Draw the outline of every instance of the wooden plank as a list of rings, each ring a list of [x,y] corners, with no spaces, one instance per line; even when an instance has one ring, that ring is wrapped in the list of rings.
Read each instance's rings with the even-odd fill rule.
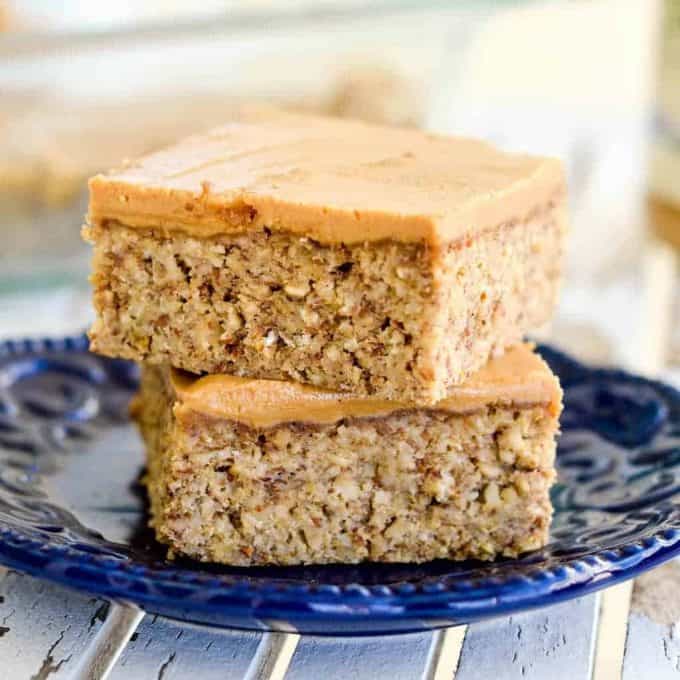
[[[195,678],[202,680],[243,680],[257,651],[262,634],[254,632],[224,631],[185,624],[149,614],[143,620],[110,674],[110,680],[147,680],[154,677],[164,680]]]
[[[37,680],[72,678],[79,660],[103,625],[109,607],[108,603],[11,571],[1,570],[0,581],[0,677]]]
[[[666,625],[655,622],[644,616],[633,612],[630,617],[624,664],[623,680],[645,680],[649,678],[655,680],[677,680],[680,676],[680,629],[677,624]]]
[[[263,634],[256,652],[246,673],[245,680],[284,680],[291,660],[301,636],[295,633],[273,632],[268,632]]]
[[[436,638],[432,632],[423,633],[387,636],[335,638],[312,636],[305,636],[301,638],[289,666],[286,680],[363,680],[416,680],[426,677],[431,647]]]
[[[492,679],[517,680],[587,680],[591,677],[595,633],[598,610],[598,595],[591,595],[545,609],[524,613],[506,618],[469,625],[455,680],[487,680]]]
[[[592,680],[609,680],[622,677],[625,647],[630,611],[631,596],[633,588],[633,581],[625,581],[603,591],[601,595],[600,608],[594,656],[594,666]]]
[[[427,665],[423,680],[450,680],[456,675],[467,630],[467,626],[461,625],[437,631],[434,634]]]
[[[644,574],[636,580],[632,596],[631,613],[626,643],[623,676],[624,680],[643,680],[647,678],[658,680],[680,677],[680,562],[675,560]]]
[[[79,659],[77,667],[72,676],[72,680],[90,680],[94,678],[106,678],[133,635],[144,616],[143,612],[135,607],[115,603],[111,603],[104,623]]]

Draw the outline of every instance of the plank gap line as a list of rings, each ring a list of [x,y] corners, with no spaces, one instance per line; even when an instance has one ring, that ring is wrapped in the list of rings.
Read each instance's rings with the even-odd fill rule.
[[[105,680],[110,674],[113,667],[143,618],[145,614],[141,609],[130,605],[111,603],[104,622],[79,662],[73,674],[73,680]]]
[[[268,632],[264,633],[244,680],[283,680],[287,671],[296,648],[300,639],[300,635],[293,633]]]
[[[467,629],[466,624],[439,630],[434,632],[428,660],[423,676],[423,680],[454,680],[458,667]]]

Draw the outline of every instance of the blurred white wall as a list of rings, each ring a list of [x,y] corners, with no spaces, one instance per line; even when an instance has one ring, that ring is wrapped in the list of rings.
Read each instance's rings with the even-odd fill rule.
[[[631,265],[638,253],[643,227],[640,198],[644,189],[647,127],[651,112],[658,3],[653,0],[592,0],[588,1],[537,2],[502,10],[487,19],[471,37],[461,57],[458,45],[450,45],[448,59],[441,69],[442,81],[448,79],[449,85],[441,88],[432,105],[429,127],[444,132],[455,132],[484,136],[508,148],[555,154],[567,162],[571,195],[573,232],[570,244],[569,272],[571,278],[592,277]]]

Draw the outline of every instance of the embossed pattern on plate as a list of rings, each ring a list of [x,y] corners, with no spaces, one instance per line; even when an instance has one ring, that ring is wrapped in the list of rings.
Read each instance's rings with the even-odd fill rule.
[[[549,546],[519,559],[485,563],[439,561],[421,565],[374,565],[244,569],[209,566],[188,561],[168,562],[146,527],[144,497],[137,482],[144,466],[142,446],[127,416],[127,404],[138,382],[135,365],[89,354],[85,337],[56,340],[9,342],[0,345],[0,563],[92,593],[139,604],[150,612],[221,626],[337,634],[405,632],[470,621],[558,602],[628,578],[680,553],[680,393],[669,386],[614,370],[591,369],[548,347],[539,348],[565,387],[565,408],[558,454],[559,480],[553,495],[556,512]]]

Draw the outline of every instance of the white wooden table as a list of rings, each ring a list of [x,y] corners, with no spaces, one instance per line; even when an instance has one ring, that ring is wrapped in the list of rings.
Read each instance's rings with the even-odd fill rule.
[[[504,680],[508,679],[539,680],[631,680],[680,678],[680,563],[671,563],[630,583],[549,608],[438,632],[387,637],[335,638],[276,633],[222,631],[183,624],[69,590],[0,568],[0,680],[111,678],[117,680],[189,678],[319,680],[382,680]],[[644,306],[645,296],[638,294],[644,279],[641,270],[635,277],[601,287],[595,300],[588,290],[568,289],[552,333],[554,340],[586,359],[605,360],[660,373],[680,387],[680,372],[674,373],[651,360],[655,339],[638,332],[642,318],[651,313]],[[70,291],[32,300],[0,298],[0,337],[73,333],[85,327],[90,315],[86,292]]]
[[[680,674],[680,641],[675,624],[657,615],[652,619],[635,593],[630,615],[620,618],[616,609],[627,590],[611,590],[537,611],[439,632],[386,637],[330,638],[278,633],[222,631],[182,624],[73,592],[9,570],[0,572],[0,677],[13,679],[102,678],[125,680],[188,678],[235,680],[246,679],[327,680],[353,679],[380,680],[446,679],[467,680],[507,679],[598,680],[621,677],[627,680],[677,678]],[[680,565],[673,563],[664,574],[676,590],[680,581]],[[663,583],[663,579],[648,577],[647,584]],[[637,589],[650,599],[643,582]]]

